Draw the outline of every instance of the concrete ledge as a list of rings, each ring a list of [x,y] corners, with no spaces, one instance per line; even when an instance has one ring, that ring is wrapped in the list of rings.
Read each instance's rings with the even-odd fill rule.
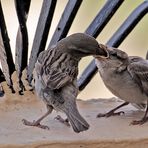
[[[140,111],[129,105],[121,109],[125,111],[125,115],[107,118],[101,118],[97,119],[96,116],[99,113],[105,112],[113,108],[122,103],[122,102],[114,98],[110,99],[92,99],[87,101],[83,101],[79,100],[77,102],[81,113],[89,123],[91,127],[88,131],[78,134],[73,132],[72,128],[67,127],[53,119],[58,114],[65,117],[65,115],[61,113],[53,112],[49,117],[45,119],[42,123],[50,127],[50,131],[40,129],[35,127],[28,127],[23,125],[21,121],[24,118],[31,120],[37,119],[41,115],[46,111],[45,105],[41,101],[36,99],[32,92],[23,96],[19,96],[16,99],[16,95],[7,96],[1,100],[0,111],[0,147],[5,148],[10,147],[14,148],[21,147],[41,147],[45,148],[50,146],[50,148],[105,148],[140,148],[138,147],[147,148],[148,146],[148,123],[141,126],[133,126],[129,125],[132,120],[139,119],[143,117],[144,112]]]

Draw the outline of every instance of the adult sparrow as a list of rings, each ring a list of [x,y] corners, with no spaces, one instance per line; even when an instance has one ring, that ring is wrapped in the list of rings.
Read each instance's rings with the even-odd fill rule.
[[[37,120],[32,122],[23,119],[23,124],[31,126],[37,126],[43,128],[49,128],[46,126],[40,124],[41,120],[51,113],[53,109],[64,112],[67,116],[68,120],[72,126],[74,131],[78,133],[86,130],[89,128],[89,124],[86,121],[80,114],[77,108],[76,102],[76,98],[78,94],[77,78],[78,72],[78,64],[82,57],[93,55],[93,56],[98,55],[106,56],[106,50],[99,49],[99,45],[97,41],[92,37],[86,34],[82,33],[76,33],[65,38],[59,41],[55,46],[40,53],[37,61],[35,65],[35,89],[37,94],[45,103],[48,109],[47,113]]]

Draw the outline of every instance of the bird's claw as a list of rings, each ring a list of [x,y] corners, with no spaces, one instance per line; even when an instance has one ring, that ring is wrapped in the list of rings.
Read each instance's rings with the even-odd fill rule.
[[[146,122],[148,121],[148,118],[144,118],[140,120],[134,120],[129,124],[132,125],[142,125]]]
[[[50,128],[48,126],[44,125],[42,125],[38,122],[34,120],[35,121],[31,122],[25,119],[22,119],[23,124],[27,126],[35,126],[41,128],[41,129],[50,130]]]
[[[119,111],[121,112],[115,112],[117,113],[113,112],[103,113],[99,113],[97,116],[97,118],[104,117],[117,116],[124,114],[125,114],[124,111]]]
[[[70,127],[70,125],[68,119],[64,119],[59,115],[58,115],[53,119],[55,119],[67,126]]]
[[[50,130],[50,128],[48,126],[39,124],[37,127],[42,128],[40,129]]]
[[[103,113],[100,113],[96,116],[97,118],[104,117],[106,116],[105,112],[103,115]]]

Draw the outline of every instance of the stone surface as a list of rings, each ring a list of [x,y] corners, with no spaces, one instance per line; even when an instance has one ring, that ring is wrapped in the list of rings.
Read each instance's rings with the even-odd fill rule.
[[[97,113],[103,113],[113,108],[122,103],[122,102],[114,98],[110,99],[91,99],[86,101],[78,100],[77,101],[78,106],[81,113],[90,125],[90,129],[87,131],[78,134],[73,132],[72,127],[67,127],[54,119],[57,114],[60,114],[63,118],[65,115],[61,113],[55,111],[49,116],[41,123],[50,126],[50,130],[45,130],[34,127],[28,127],[22,124],[22,119],[25,118],[29,120],[35,120],[46,111],[46,108],[42,101],[38,100],[32,92],[25,92],[25,96],[13,95],[8,95],[0,99],[0,134],[0,147],[4,148],[9,147],[34,147],[41,147],[45,148],[50,146],[50,148],[105,148],[126,148],[137,148],[141,147],[144,148],[148,147],[148,123],[141,126],[138,125],[134,126],[129,125],[132,120],[139,119],[143,116],[144,112],[136,109],[130,105],[122,108],[121,110],[126,111],[124,115],[114,117],[106,118],[96,118]]]

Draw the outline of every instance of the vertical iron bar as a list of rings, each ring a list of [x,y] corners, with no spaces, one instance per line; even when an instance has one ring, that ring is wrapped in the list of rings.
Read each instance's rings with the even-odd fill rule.
[[[3,97],[4,96],[4,92],[1,82],[5,81],[5,80],[2,70],[0,68],[0,97]]]
[[[21,79],[22,75],[22,71],[27,67],[28,49],[28,35],[26,23],[29,10],[31,0],[15,0],[15,2],[16,10],[19,22],[19,27],[16,40],[16,50],[15,63],[17,74],[18,74],[19,84],[20,89],[19,94],[22,94],[23,90],[25,90],[25,88]]]
[[[31,83],[33,70],[35,65],[35,63],[40,52],[44,50],[45,48],[46,43],[48,35],[52,20],[55,8],[57,1],[58,0],[44,0],[43,3],[39,19],[37,27],[36,32],[34,39],[32,48],[30,57],[29,62],[29,64],[27,70],[27,75],[29,83]]]
[[[124,22],[121,26],[115,33],[107,43],[108,46],[118,47],[127,36],[134,28],[137,24],[143,17],[148,11],[148,1],[144,1],[143,3],[138,6]],[[95,60],[92,60],[90,63],[83,72],[78,81],[79,89],[80,91],[84,89],[91,80],[96,73],[97,72],[97,68],[95,64]]]
[[[5,81],[5,77],[0,67],[0,83],[4,81]]]
[[[105,26],[109,21],[121,5],[124,1],[125,0],[108,0],[103,7],[99,12],[92,22],[88,27],[85,32],[85,33],[90,35],[96,38],[101,32]]]
[[[69,0],[67,4],[63,13],[59,22],[52,38],[48,47],[49,48],[53,45],[57,44],[55,43],[57,42],[61,39],[65,37],[66,37],[67,34],[71,26],[73,21],[80,6],[82,2],[82,0]]]
[[[11,89],[13,93],[15,92],[13,88],[13,84],[11,78],[12,73],[15,71],[15,67],[12,56],[11,48],[9,43],[9,39],[6,26],[5,22],[2,8],[1,4],[1,0],[0,3],[0,57],[1,63],[5,78],[7,83]]]

